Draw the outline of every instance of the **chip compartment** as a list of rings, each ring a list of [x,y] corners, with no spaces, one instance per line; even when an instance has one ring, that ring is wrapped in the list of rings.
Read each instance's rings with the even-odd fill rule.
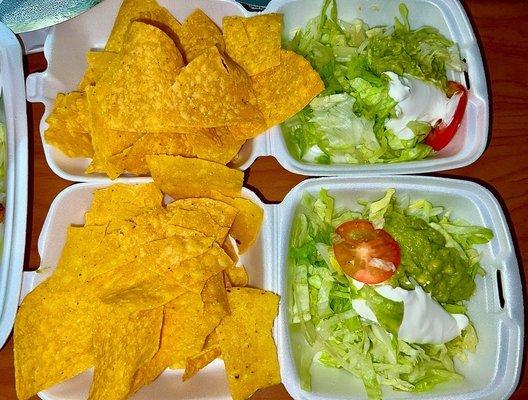
[[[66,240],[68,225],[84,225],[84,214],[90,207],[95,190],[112,185],[112,182],[91,182],[75,184],[68,187],[58,194],[51,205],[38,240],[38,250],[41,260],[40,270],[25,273],[21,299],[52,274],[59,259]],[[184,370],[167,370],[152,384],[143,388],[134,395],[133,399],[172,399],[176,398],[195,399],[231,399],[222,360],[215,360],[202,371],[183,385],[181,379]],[[257,196],[247,188],[243,188],[242,196],[253,201],[264,209],[264,222],[259,236],[256,242],[240,259],[241,263],[246,266],[250,278],[249,285],[275,291],[275,273],[272,269],[275,249],[273,245],[275,206],[263,204]],[[45,400],[81,400],[86,398],[90,387],[93,371],[89,370],[67,381],[39,393],[40,397]],[[275,324],[275,333],[279,329]]]
[[[362,165],[335,164],[331,165],[311,164],[298,161],[288,151],[279,126],[275,126],[245,144],[233,165],[243,170],[247,169],[257,157],[269,155],[275,157],[284,168],[295,173],[312,176],[371,175],[424,173],[462,167],[475,162],[483,154],[488,138],[489,116],[489,105],[486,78],[478,44],[467,15],[458,0],[385,0],[382,7],[377,0],[338,0],[339,15],[346,20],[361,18],[372,25],[391,24],[395,16],[399,16],[398,5],[403,2],[409,7],[411,26],[433,25],[449,38],[459,44],[462,57],[468,61],[468,77],[471,83],[467,110],[458,133],[449,145],[430,159],[401,163]],[[46,159],[51,169],[63,179],[80,182],[88,181],[109,180],[106,176],[99,174],[88,174],[84,172],[90,161],[84,158],[69,158],[45,142],[43,135],[47,127],[46,119],[52,110],[57,93],[74,90],[81,78],[86,67],[85,54],[90,49],[103,48],[116,16],[121,0],[106,0],[78,17],[52,27],[44,45],[44,53],[49,65],[46,71],[29,75],[27,79],[27,97],[30,102],[44,102],[45,110],[39,126]],[[200,8],[220,26],[224,15],[253,15],[233,0],[188,0],[180,1],[160,0],[159,3],[170,11],[181,21],[196,8]],[[283,12],[286,36],[291,37],[295,29],[304,26],[308,20],[318,15],[322,1],[304,0],[272,0],[263,13]],[[464,82],[464,73],[453,74],[449,78]],[[121,180],[133,179],[124,175]]]

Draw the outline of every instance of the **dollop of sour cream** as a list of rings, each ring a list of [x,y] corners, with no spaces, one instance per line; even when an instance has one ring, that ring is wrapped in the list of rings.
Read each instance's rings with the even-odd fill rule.
[[[394,288],[389,285],[372,285],[373,288],[382,296],[393,301],[404,303],[404,310],[402,322],[399,329],[398,337],[403,340],[410,343],[427,344],[443,344],[459,336],[462,330],[466,328],[469,323],[467,316],[460,314],[450,314],[435,300],[418,285],[412,290],[405,290],[401,288]],[[378,323],[376,316],[365,300],[361,299],[356,299],[352,301],[352,306],[359,316],[368,320]],[[354,285],[359,288],[363,287],[363,283],[354,280]]]
[[[388,71],[383,73],[389,77],[389,96],[398,103],[395,108],[397,117],[389,119],[386,124],[386,128],[391,129],[397,137],[403,140],[409,140],[414,138],[414,133],[407,126],[408,122],[415,121],[426,122],[433,126],[441,120],[448,124],[452,120],[462,94],[456,93],[450,98],[441,90],[432,84],[409,75],[399,76],[393,72]]]

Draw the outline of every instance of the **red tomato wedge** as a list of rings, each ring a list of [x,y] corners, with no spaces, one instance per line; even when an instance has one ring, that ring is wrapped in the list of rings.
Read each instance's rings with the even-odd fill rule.
[[[346,222],[336,228],[336,238],[333,245],[334,253],[339,264],[345,273],[349,276],[359,281],[369,284],[375,284],[385,281],[391,277],[395,272],[400,263],[400,248],[397,242],[383,229],[375,229],[369,221],[360,219]]]
[[[440,121],[427,136],[424,142],[436,151],[443,149],[453,138],[457,131],[460,125],[467,105],[468,95],[466,88],[457,82],[449,81],[447,85],[447,93],[450,98],[455,94],[460,93],[460,98],[456,109],[452,119],[450,122]]]

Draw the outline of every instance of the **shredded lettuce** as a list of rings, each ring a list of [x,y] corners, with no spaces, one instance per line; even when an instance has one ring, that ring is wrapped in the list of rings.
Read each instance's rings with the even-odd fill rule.
[[[447,69],[462,71],[467,67],[460,58],[458,46],[446,38],[435,28],[427,26],[412,30],[409,21],[406,5],[400,5],[400,18],[395,18],[394,26],[380,26],[372,28],[359,19],[348,22],[338,19],[336,0],[325,0],[319,17],[310,20],[304,28],[299,30],[288,44],[290,49],[305,57],[320,75],[325,84],[325,90],[298,114],[283,123],[282,128],[289,151],[298,159],[308,162],[324,164],[333,163],[369,163],[398,162],[423,159],[432,153],[432,149],[422,142],[431,128],[429,124],[417,121],[411,122],[409,126],[415,137],[407,141],[399,138],[384,125],[388,119],[396,116],[396,102],[389,94],[389,79],[383,72],[392,71],[399,75],[409,74],[444,89],[447,82]]]
[[[382,386],[388,386],[396,390],[411,392],[431,391],[438,383],[463,379],[455,370],[454,359],[466,361],[468,353],[475,352],[478,341],[476,332],[471,323],[456,339],[441,345],[423,345],[405,342],[397,337],[403,317],[403,303],[392,301],[380,295],[367,284],[359,288],[342,271],[333,253],[332,240],[335,228],[345,221],[362,218],[386,227],[394,213],[419,222],[433,233],[431,237],[438,239],[463,261],[471,280],[475,279],[474,266],[478,265],[478,251],[472,246],[488,242],[494,236],[489,229],[473,226],[463,221],[451,220],[450,213],[426,200],[411,201],[405,196],[397,197],[395,191],[390,189],[380,198],[373,201],[359,201],[360,211],[336,207],[334,200],[324,188],[317,196],[306,192],[299,205],[293,222],[288,258],[289,280],[289,320],[292,328],[301,332],[305,342],[297,365],[303,390],[311,390],[311,367],[314,362],[330,368],[343,368],[362,382],[369,399],[382,399]],[[351,303],[356,300],[365,301],[374,313],[378,323],[359,317]],[[441,303],[449,313],[466,313],[465,301]],[[407,282],[411,288],[420,283],[410,275]],[[454,291],[458,282],[448,281]]]

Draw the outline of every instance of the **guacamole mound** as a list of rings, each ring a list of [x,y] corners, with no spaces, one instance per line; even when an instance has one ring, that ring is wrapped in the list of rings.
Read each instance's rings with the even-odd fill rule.
[[[409,280],[410,277],[420,284],[424,289],[440,302],[445,303],[453,303],[471,298],[475,290],[475,283],[467,261],[462,258],[456,249],[445,247],[446,242],[443,236],[421,219],[393,211],[386,213],[384,229],[399,243],[401,251],[401,263],[396,273],[391,279],[391,284],[411,289],[413,285]]]

